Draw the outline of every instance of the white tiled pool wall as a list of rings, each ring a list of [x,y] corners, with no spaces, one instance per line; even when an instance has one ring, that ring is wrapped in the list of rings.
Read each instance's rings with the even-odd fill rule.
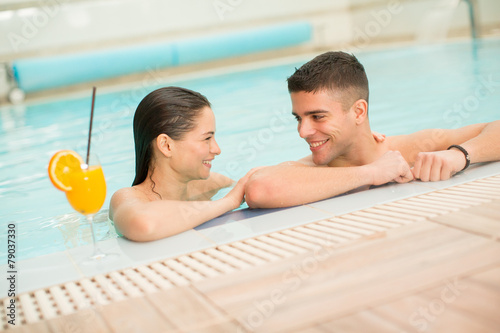
[[[457,7],[452,4],[456,1],[414,0],[321,0],[299,1],[273,0],[181,0],[70,1],[21,1],[5,0],[0,7],[0,31],[8,32],[6,38],[0,39],[0,59],[10,60],[35,55],[45,55],[107,47],[124,44],[142,43],[152,40],[167,40],[270,25],[274,23],[304,20],[311,22],[315,29],[313,42],[311,48],[330,46],[334,47],[349,46],[362,48],[379,42],[413,40],[426,17],[449,5],[451,15],[449,36],[468,35],[469,28],[468,7],[464,0]],[[480,35],[500,34],[500,3],[496,0],[475,0]]]

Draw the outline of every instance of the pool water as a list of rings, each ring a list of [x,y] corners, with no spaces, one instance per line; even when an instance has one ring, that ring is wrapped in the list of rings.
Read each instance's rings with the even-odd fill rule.
[[[199,91],[210,100],[217,119],[217,139],[223,153],[215,159],[212,170],[237,179],[255,166],[276,164],[286,160],[296,160],[310,153],[307,145],[298,135],[285,80],[294,70],[309,58],[301,62],[186,80],[173,80],[156,78],[154,73],[146,73],[143,82],[126,90],[111,92],[97,91],[92,143],[92,150],[99,155],[108,185],[107,199],[97,219],[98,239],[118,237],[106,217],[110,198],[117,189],[130,185],[134,177],[134,151],[132,133],[133,114],[138,103],[147,93],[161,86],[176,85]],[[365,67],[370,83],[370,101],[369,116],[373,130],[390,135],[404,134],[426,128],[455,128],[474,123],[492,121],[500,118],[500,42],[497,38],[474,42],[461,42],[450,44],[388,49],[381,51],[367,51],[356,54]],[[73,149],[83,154],[86,150],[91,91],[87,96],[0,108],[0,243],[7,239],[8,223],[17,223],[17,261],[59,251],[91,242],[90,231],[68,204],[64,194],[53,187],[47,176],[48,161],[54,152],[61,149]],[[1,250],[0,261],[6,262],[6,251]]]

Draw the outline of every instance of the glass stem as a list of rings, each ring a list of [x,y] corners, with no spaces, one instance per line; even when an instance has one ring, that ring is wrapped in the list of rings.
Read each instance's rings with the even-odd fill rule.
[[[90,225],[92,237],[94,252],[92,257],[97,258],[102,255],[102,253],[97,244],[96,236],[93,221],[94,214],[90,214],[86,216],[87,220],[87,221]]]

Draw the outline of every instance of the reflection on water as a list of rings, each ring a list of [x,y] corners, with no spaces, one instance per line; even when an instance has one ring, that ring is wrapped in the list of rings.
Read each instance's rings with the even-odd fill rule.
[[[66,249],[72,248],[74,247],[92,243],[92,237],[90,225],[89,225],[84,216],[75,212],[73,213],[67,214],[55,217],[54,220],[55,227],[59,230],[63,238]],[[94,216],[94,226],[96,234],[96,238],[97,242],[118,237],[116,232],[112,223],[108,218],[108,210],[102,210]]]
[[[16,128],[23,127],[25,124],[25,119],[26,105],[13,105],[8,107],[1,110],[0,115],[0,123],[3,131],[8,132],[16,130]]]

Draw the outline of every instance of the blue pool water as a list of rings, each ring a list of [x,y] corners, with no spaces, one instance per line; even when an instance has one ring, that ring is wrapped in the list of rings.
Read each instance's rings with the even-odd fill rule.
[[[286,78],[308,58],[301,62],[188,80],[170,81],[159,84],[153,73],[144,74],[144,81],[127,90],[104,93],[98,89],[95,112],[92,148],[100,157],[108,184],[107,200],[97,224],[99,240],[116,236],[105,217],[110,197],[115,190],[130,185],[134,176],[134,151],[132,135],[132,117],[138,102],[149,92],[163,85],[179,85],[201,92],[211,101],[217,120],[217,139],[223,153],[215,159],[213,170],[237,179],[252,167],[301,158],[309,153],[307,145],[298,137],[286,86]],[[366,69],[370,83],[370,119],[373,130],[390,135],[402,134],[433,127],[454,128],[474,123],[500,119],[500,41],[495,39],[450,44],[368,51],[356,54]],[[59,149],[73,149],[83,154],[86,148],[91,92],[86,97],[63,99],[21,106],[5,106],[0,109],[0,244],[6,244],[7,224],[17,223],[18,248],[17,261],[85,244],[91,241],[88,229],[80,224],[79,216],[72,211],[63,193],[56,190],[49,181],[46,170],[51,155]],[[1,249],[0,263],[5,263],[6,251]]]

